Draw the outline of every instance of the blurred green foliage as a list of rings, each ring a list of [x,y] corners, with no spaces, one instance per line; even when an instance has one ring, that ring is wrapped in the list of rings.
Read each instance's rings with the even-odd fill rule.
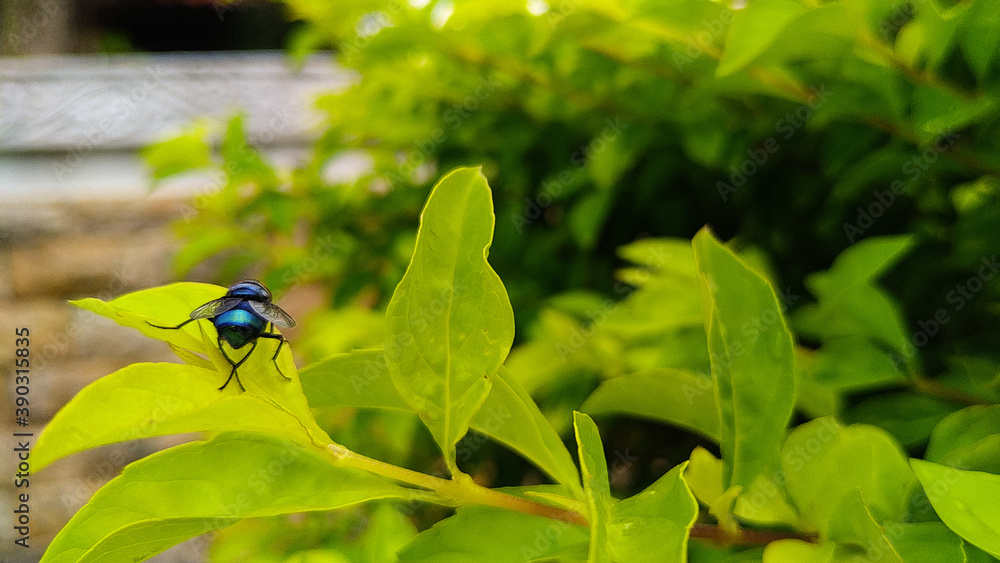
[[[572,433],[574,409],[600,416],[606,450],[629,460],[611,471],[613,492],[632,495],[687,457],[695,444],[716,448],[719,429],[694,418],[711,406],[690,407],[716,392],[690,237],[707,223],[772,283],[795,342],[795,422],[826,416],[879,426],[915,456],[964,405],[999,402],[1000,250],[1000,14],[990,0],[845,0],[833,1],[751,0],[729,4],[703,0],[640,1],[418,2],[286,0],[303,27],[288,48],[296,59],[330,47],[338,64],[358,75],[352,86],[317,100],[325,124],[307,159],[293,168],[280,168],[262,156],[237,115],[220,132],[204,124],[145,151],[155,180],[191,170],[209,170],[220,182],[194,201],[193,213],[175,226],[185,245],[174,262],[179,276],[208,261],[221,284],[252,272],[279,294],[299,284],[317,284],[328,291],[330,308],[307,319],[296,352],[311,360],[383,342],[383,312],[411,257],[420,207],[437,178],[458,165],[482,165],[493,191],[497,227],[489,259],[508,291],[518,331],[505,369],[527,389],[564,439]],[[383,451],[393,463],[433,466],[431,436],[412,419],[365,414],[379,432],[346,416],[328,421],[335,440]],[[540,477],[537,472],[490,446],[472,448],[464,461],[458,462],[479,478],[508,486]],[[332,165],[347,155],[367,163],[356,178],[339,180]],[[765,333],[784,319],[760,316],[741,329],[745,335]],[[687,407],[676,403],[677,388],[686,393]]]
[[[491,254],[523,328],[559,292],[583,288],[611,293],[616,248],[645,236],[690,236],[707,222],[724,237],[764,250],[783,285],[800,295],[807,274],[826,267],[849,244],[875,234],[915,233],[917,242],[900,279],[889,280],[910,324],[932,317],[939,307],[959,309],[926,347],[935,352],[961,339],[970,353],[981,351],[998,336],[996,283],[961,309],[949,292],[975,272],[997,246],[995,176],[1000,167],[997,127],[997,22],[987,2],[839,2],[820,5],[758,0],[738,10],[712,1],[632,2],[432,2],[419,8],[404,2],[331,2],[311,0],[287,2],[306,25],[291,47],[298,57],[319,46],[332,46],[339,64],[359,74],[353,86],[318,100],[326,123],[309,159],[293,169],[278,169],[249,144],[238,116],[218,138],[202,125],[146,152],[156,179],[194,168],[212,167],[222,181],[196,201],[194,216],[177,227],[186,244],[175,265],[181,274],[210,257],[222,255],[217,280],[225,283],[243,271],[264,272],[264,281],[278,291],[298,283],[320,281],[332,290],[332,304],[384,305],[409,256],[417,214],[433,180],[457,165],[482,164],[496,192],[497,238]],[[339,154],[361,152],[371,165],[354,181],[331,181],[329,168]]]

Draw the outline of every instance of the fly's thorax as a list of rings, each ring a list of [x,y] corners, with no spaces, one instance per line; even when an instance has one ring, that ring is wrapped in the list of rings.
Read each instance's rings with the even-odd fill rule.
[[[272,298],[270,291],[261,283],[255,280],[245,280],[235,284],[228,289],[227,296],[232,297],[239,297],[256,301],[269,302]]]

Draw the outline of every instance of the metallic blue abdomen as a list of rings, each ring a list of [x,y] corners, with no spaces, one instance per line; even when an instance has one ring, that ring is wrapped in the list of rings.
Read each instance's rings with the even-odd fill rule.
[[[267,321],[254,312],[248,304],[244,302],[234,308],[224,312],[213,318],[213,322],[220,336],[228,342],[234,349],[238,349],[257,338],[265,329]]]

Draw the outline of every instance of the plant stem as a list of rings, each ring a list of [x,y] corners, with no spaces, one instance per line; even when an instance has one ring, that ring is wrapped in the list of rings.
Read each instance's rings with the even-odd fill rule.
[[[572,510],[537,502],[478,485],[468,475],[460,473],[453,479],[445,479],[389,464],[354,452],[336,444],[327,444],[321,449],[333,457],[337,465],[353,467],[425,489],[428,494],[418,498],[424,501],[447,506],[460,506],[470,504],[492,506],[553,519],[581,526],[588,526],[589,522],[584,515]],[[734,533],[724,530],[717,525],[695,524],[690,532],[690,537],[713,540],[719,544],[757,546],[783,539],[797,539],[809,542],[816,542],[816,534],[779,531],[741,529]]]
[[[817,535],[804,533],[764,530],[740,529],[734,534],[726,531],[716,525],[702,524],[695,524],[690,531],[690,537],[694,538],[709,539],[721,544],[728,545],[759,546],[766,545],[771,542],[784,539],[796,539],[812,543],[817,541]]]
[[[981,405],[992,405],[994,403],[963,391],[949,387],[931,379],[928,379],[922,376],[916,375],[911,378],[914,389],[925,394],[958,403],[970,406]]]
[[[451,480],[421,473],[380,461],[354,452],[336,444],[328,444],[323,447],[324,451],[333,457],[338,465],[354,467],[398,481],[433,491],[436,495],[421,499],[447,506],[459,506],[467,504],[478,504],[497,507],[558,520],[587,527],[588,521],[584,516],[574,511],[533,501],[477,485],[468,475],[460,474]]]

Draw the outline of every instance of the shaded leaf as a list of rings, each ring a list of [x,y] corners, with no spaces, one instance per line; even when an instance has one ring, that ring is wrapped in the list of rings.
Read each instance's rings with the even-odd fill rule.
[[[1000,450],[1000,405],[972,406],[957,411],[942,419],[932,431],[924,456],[926,460],[960,469],[969,469],[1000,474],[1000,458],[997,454]]]
[[[653,369],[608,380],[600,385],[580,408],[591,415],[626,414],[676,425],[716,441],[719,441],[719,414],[714,387],[711,379],[688,371],[675,369]]]

